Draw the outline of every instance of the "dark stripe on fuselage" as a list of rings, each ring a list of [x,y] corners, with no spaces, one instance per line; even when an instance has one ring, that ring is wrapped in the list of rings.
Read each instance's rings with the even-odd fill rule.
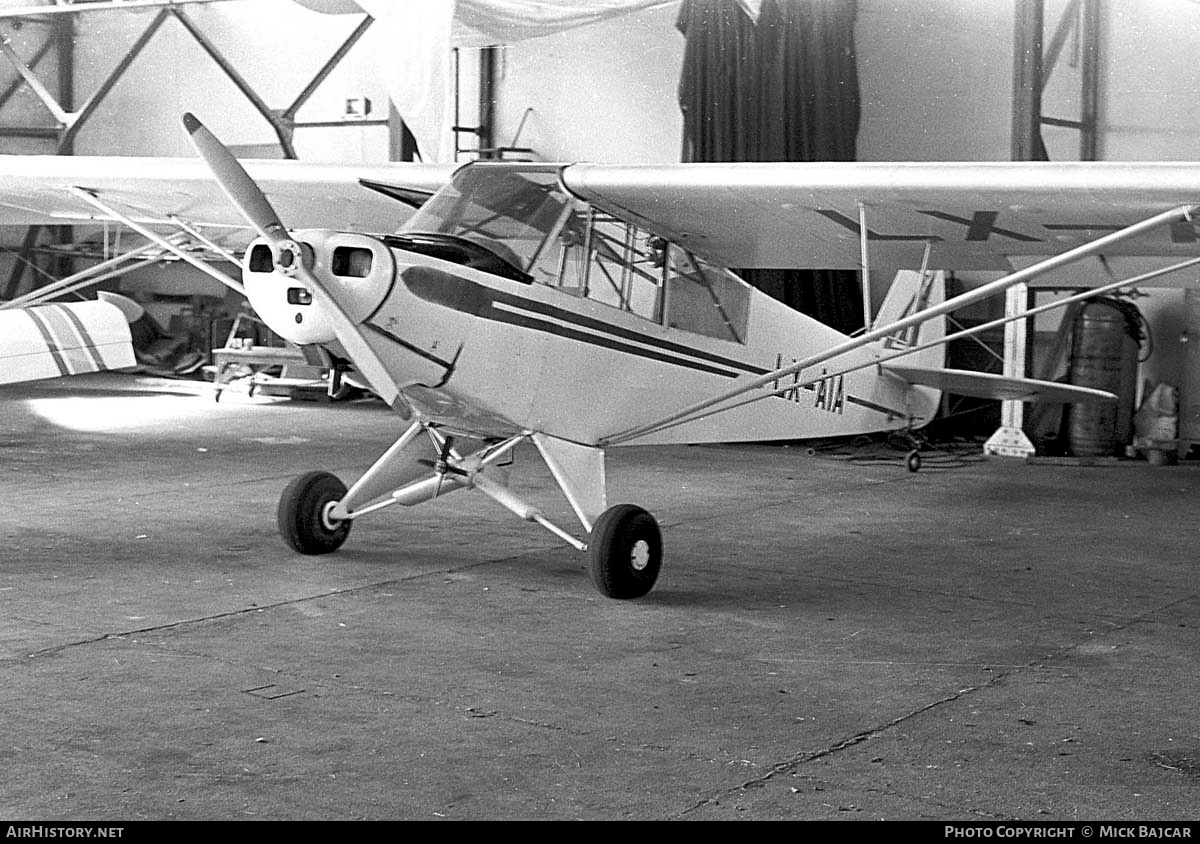
[[[854,396],[847,396],[847,402],[853,403],[865,408],[887,415],[889,419],[893,418],[903,418],[905,414]]]
[[[732,378],[742,373],[765,374],[768,370],[738,361],[649,336],[533,299],[508,294],[435,268],[418,266],[403,270],[403,282],[413,294],[426,301],[486,319],[517,325],[680,366]],[[537,317],[545,317],[598,332],[594,334],[566,327]],[[630,340],[652,346],[656,351],[630,345],[619,340]],[[526,312],[518,314],[508,308]],[[502,304],[508,309],[495,307]]]
[[[412,344],[405,341],[396,335],[372,323],[364,323],[364,327],[372,330],[391,341],[401,346],[407,350],[448,370],[453,369],[455,363],[446,360],[427,352]]]
[[[582,342],[645,358],[709,373],[728,378],[737,378],[741,373],[715,367],[693,361],[684,360],[667,354],[651,351],[612,339],[606,336],[599,336],[570,328],[532,316],[494,308],[495,316],[489,317],[509,324],[541,331]]]

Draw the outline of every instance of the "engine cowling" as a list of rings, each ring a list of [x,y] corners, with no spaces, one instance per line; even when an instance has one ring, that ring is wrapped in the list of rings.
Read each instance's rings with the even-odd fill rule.
[[[370,236],[327,230],[304,230],[292,234],[303,253],[305,263],[342,307],[354,324],[361,324],[377,310],[387,297],[395,281],[396,269],[393,253],[383,242]],[[287,274],[277,267],[275,254],[268,242],[258,237],[247,248],[243,261],[243,282],[247,297],[259,317],[280,337],[300,345],[331,343],[337,339],[331,321],[314,299],[312,290],[295,276]]]

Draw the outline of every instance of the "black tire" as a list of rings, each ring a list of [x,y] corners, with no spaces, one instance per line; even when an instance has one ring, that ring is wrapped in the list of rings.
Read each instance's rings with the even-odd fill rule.
[[[905,461],[905,465],[909,472],[916,473],[920,471],[922,463],[922,459],[919,450],[914,449],[907,454]]]
[[[608,509],[597,519],[590,536],[588,551],[591,576],[597,588],[605,596],[616,599],[631,599],[643,596],[651,590],[658,576],[662,562],[662,540],[658,522],[646,511],[633,505],[623,504]]]
[[[313,555],[331,553],[340,547],[348,536],[353,521],[347,520],[330,523],[324,515],[327,505],[342,499],[347,491],[346,486],[333,474],[322,471],[313,471],[297,477],[290,482],[281,495],[277,513],[278,529],[285,542],[298,553]]]

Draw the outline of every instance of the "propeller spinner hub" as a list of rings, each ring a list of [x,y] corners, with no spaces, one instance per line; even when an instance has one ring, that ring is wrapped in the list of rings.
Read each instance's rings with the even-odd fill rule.
[[[295,276],[303,262],[304,258],[301,246],[295,241],[288,239],[274,244],[274,259],[275,271],[289,277]]]
[[[295,232],[295,239],[277,240],[256,239],[247,250],[243,265],[243,280],[248,298],[255,311],[277,335],[297,344],[330,343],[337,339],[330,309],[339,308],[353,325],[360,324],[379,308],[392,289],[396,270],[394,256],[385,244],[374,238],[362,235],[321,230]],[[321,290],[314,290],[310,280],[319,283]]]

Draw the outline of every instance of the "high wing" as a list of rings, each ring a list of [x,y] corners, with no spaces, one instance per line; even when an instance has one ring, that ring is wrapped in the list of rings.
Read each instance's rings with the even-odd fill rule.
[[[930,269],[1008,270],[1010,257],[1055,255],[1173,207],[1200,201],[1200,163],[1049,162],[921,163],[745,163],[617,166],[598,164],[569,165],[562,174],[566,188],[610,213],[628,218],[716,263],[732,267],[861,268],[862,262],[861,220],[865,220],[872,266],[922,267],[928,244]],[[1200,255],[1200,239],[1194,221],[1181,221],[1115,244],[1105,255]]]
[[[1099,162],[863,163],[838,162],[628,165],[572,164],[563,168],[562,183],[581,198],[689,248],[705,259],[730,267],[861,268],[862,259],[861,221],[865,220],[871,259],[875,265],[914,268],[926,264],[937,269],[1008,270],[1011,256],[1055,255],[1174,206],[1194,203],[1200,196],[1200,164]],[[110,217],[77,194],[83,190],[139,223],[154,224],[177,218],[196,226],[247,228],[198,159],[60,156],[0,156],[0,225],[85,223]],[[377,233],[392,233],[410,213],[412,200],[445,184],[455,166],[415,164],[354,165],[262,160],[243,163],[289,225]],[[1105,254],[1171,256],[1200,254],[1200,236],[1193,222],[1185,221],[1120,242]]]
[[[168,225],[175,219],[193,226],[249,230],[245,221],[227,200],[201,161],[191,158],[95,157],[89,156],[0,156],[0,225],[73,224],[115,219],[79,195],[84,192],[136,222],[148,225]],[[290,160],[246,161],[246,167],[277,207],[300,227],[335,227],[351,231],[391,233],[412,213],[411,196],[436,191],[453,172],[454,166],[402,163],[378,165],[320,164]],[[394,190],[406,190],[407,197],[396,196]]]

